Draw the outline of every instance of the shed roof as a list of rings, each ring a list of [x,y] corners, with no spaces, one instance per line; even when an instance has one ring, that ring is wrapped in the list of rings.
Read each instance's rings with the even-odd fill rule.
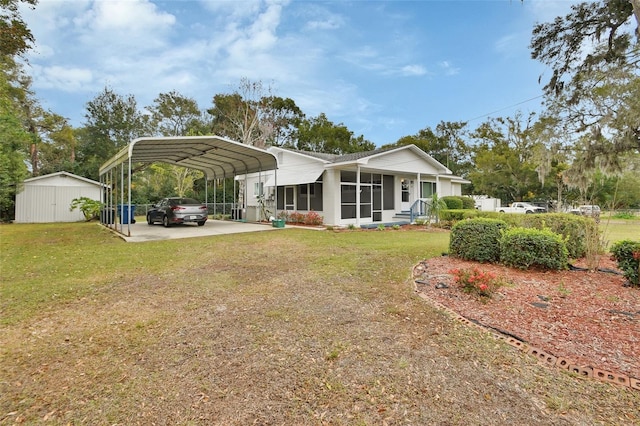
[[[99,172],[100,176],[129,159],[133,163],[145,163],[162,162],[203,171],[209,179],[231,177],[241,174],[258,172],[277,168],[277,161],[275,156],[266,150],[237,142],[218,136],[189,136],[185,137],[149,137],[139,138],[135,140],[102,165]]]
[[[23,183],[29,183],[44,180],[49,180],[56,177],[68,177],[90,184],[97,186],[101,186],[103,185],[99,182],[68,172],[64,171],[55,172],[50,174],[37,176],[35,177],[25,179]]]

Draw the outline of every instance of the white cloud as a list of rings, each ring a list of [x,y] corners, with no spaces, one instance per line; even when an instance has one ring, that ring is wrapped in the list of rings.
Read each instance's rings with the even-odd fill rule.
[[[261,0],[245,0],[241,1],[227,0],[216,1],[206,0],[201,0],[200,3],[203,7],[218,16],[235,21],[250,18],[260,11],[259,10],[264,2]]]
[[[306,30],[313,31],[336,30],[345,26],[345,19],[342,15],[331,12],[327,8],[319,6],[319,3],[309,3],[307,7],[305,7],[300,18],[305,22],[304,27]]]
[[[98,49],[125,55],[161,47],[166,45],[166,36],[176,22],[176,18],[172,15],[158,10],[157,6],[147,0],[112,0],[108,1],[96,1],[86,10],[75,17],[74,22],[75,29],[81,42]]]
[[[445,75],[450,76],[459,74],[460,68],[455,67],[451,62],[447,61],[442,61],[438,63],[439,66],[443,71]]]
[[[34,88],[51,89],[61,90],[67,92],[74,92],[92,89],[91,85],[93,78],[93,74],[91,70],[86,68],[67,68],[59,66],[42,67],[34,66],[33,68]]]
[[[402,67],[401,71],[402,75],[409,76],[419,76],[427,74],[427,70],[421,65],[417,65],[413,64],[415,65],[409,65]]]

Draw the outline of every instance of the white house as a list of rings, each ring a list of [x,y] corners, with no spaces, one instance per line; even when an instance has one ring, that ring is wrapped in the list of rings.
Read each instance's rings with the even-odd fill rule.
[[[70,206],[74,198],[86,197],[97,201],[101,201],[101,183],[63,171],[55,173],[31,178],[24,180],[23,189],[16,196],[15,222],[20,223],[74,222],[84,220],[84,216],[80,210],[70,211]]]
[[[420,204],[420,200],[429,199],[435,192],[440,196],[461,195],[461,185],[470,182],[453,174],[450,170],[415,145],[342,155],[325,154],[292,150],[272,146],[268,151],[275,155],[278,161],[277,174],[273,170],[236,177],[241,180],[246,179],[246,219],[252,221],[263,219],[261,215],[261,193],[269,210],[306,213],[313,210],[323,217],[324,224],[336,226],[363,225],[398,221],[401,216],[406,220],[409,212]]]

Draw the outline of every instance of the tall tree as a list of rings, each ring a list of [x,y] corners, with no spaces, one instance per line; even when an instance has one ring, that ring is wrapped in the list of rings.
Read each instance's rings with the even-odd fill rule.
[[[7,74],[5,71],[6,61],[1,61],[2,68],[0,74],[0,220],[5,221],[14,218],[15,196],[20,188],[24,179],[29,175],[26,165],[26,148],[33,137],[25,130],[21,108],[14,101],[13,93],[16,89],[7,78]]]
[[[160,93],[152,105],[145,108],[151,112],[151,126],[164,136],[186,136],[192,127],[198,127],[198,122],[201,116],[201,112],[195,100],[184,96],[175,91],[167,93]]]
[[[57,114],[49,112],[45,112],[38,124],[39,132],[41,140],[38,159],[38,168],[42,174],[64,171],[77,172],[76,154],[77,146],[77,139],[75,135],[74,130],[69,124],[67,119]]]
[[[466,141],[468,137],[466,128],[467,124],[463,122],[448,122],[442,121],[436,127],[435,131],[429,127],[421,130],[415,135],[402,137],[395,144],[387,146],[401,146],[413,144],[421,149],[448,168],[456,175],[466,177],[473,168],[470,155],[472,151]]]
[[[151,124],[162,136],[186,136],[193,133],[198,133],[198,129],[203,128],[200,121],[201,113],[195,100],[184,96],[175,91],[167,93],[161,93],[154,101],[153,105],[146,107],[151,113]],[[165,164],[154,168],[146,168],[140,172],[144,175],[150,174],[156,177],[162,176],[171,180],[173,193],[178,196],[184,196],[192,193],[195,180],[204,177],[201,171],[173,165]],[[168,173],[158,174],[159,167],[165,168]],[[150,181],[146,176],[141,176],[140,182]]]
[[[123,96],[118,94],[106,86],[103,91],[92,100],[87,103],[86,121],[83,130],[77,134],[80,144],[78,156],[83,166],[82,174],[87,177],[97,179],[100,166],[134,139],[151,133],[147,116],[143,115],[137,108],[137,103],[133,95]]]
[[[23,56],[32,46],[35,40],[31,32],[22,18],[19,12],[19,4],[24,3],[33,9],[37,5],[37,0],[0,0],[0,55],[5,56]]]
[[[600,163],[608,163],[611,169],[621,169],[620,154],[640,151],[640,110],[637,105],[640,94],[639,70],[640,56],[640,0],[602,0],[574,5],[570,13],[563,17],[557,17],[553,22],[539,24],[534,28],[531,45],[532,57],[551,67],[553,72],[545,86],[549,116],[560,118],[556,125],[563,127],[564,134],[576,136],[567,143],[575,144],[577,151],[576,158],[582,160],[578,164],[585,169],[592,169]]]
[[[263,118],[265,125],[272,127],[272,131],[268,132],[271,135],[267,141],[267,145],[293,147],[295,143],[295,139],[296,131],[305,116],[304,114],[292,99],[270,96],[262,99],[262,102],[265,106],[265,112]]]
[[[343,124],[336,125],[328,119],[323,112],[318,117],[302,120],[298,128],[296,148],[300,150],[322,153],[337,154],[345,154],[372,150],[376,147],[372,142],[365,140],[362,135],[355,137],[351,131]]]
[[[224,95],[220,94],[214,96],[213,103],[213,108],[207,110],[213,118],[213,132],[248,145],[266,147],[266,141],[271,138],[273,129],[263,118],[265,114],[265,106],[262,100],[271,94],[271,87],[265,88],[261,81],[253,82],[244,77],[240,82],[239,87],[231,94]]]
[[[278,97],[273,95],[271,86],[265,87],[260,81],[253,82],[244,77],[240,82],[239,87],[230,94],[216,94],[213,99],[213,107],[206,111],[212,116],[212,129],[213,133],[247,144],[263,148],[270,145],[283,146],[294,146],[295,132],[304,115],[292,99]]]
[[[534,154],[537,143],[532,136],[532,115],[524,119],[518,114],[514,117],[491,119],[480,125],[470,136],[476,141],[473,152],[475,168],[468,176],[473,181],[476,192],[498,198],[507,203],[538,198],[548,198],[545,192],[550,192],[551,188],[544,189],[539,179],[534,160]]]

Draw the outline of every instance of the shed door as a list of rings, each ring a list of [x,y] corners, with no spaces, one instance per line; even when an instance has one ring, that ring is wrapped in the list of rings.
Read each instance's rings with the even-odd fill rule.
[[[56,187],[52,186],[42,186],[32,185],[30,189],[28,204],[29,213],[28,222],[35,223],[56,222],[57,218],[61,217],[59,212],[60,208],[57,206],[56,199]]]

